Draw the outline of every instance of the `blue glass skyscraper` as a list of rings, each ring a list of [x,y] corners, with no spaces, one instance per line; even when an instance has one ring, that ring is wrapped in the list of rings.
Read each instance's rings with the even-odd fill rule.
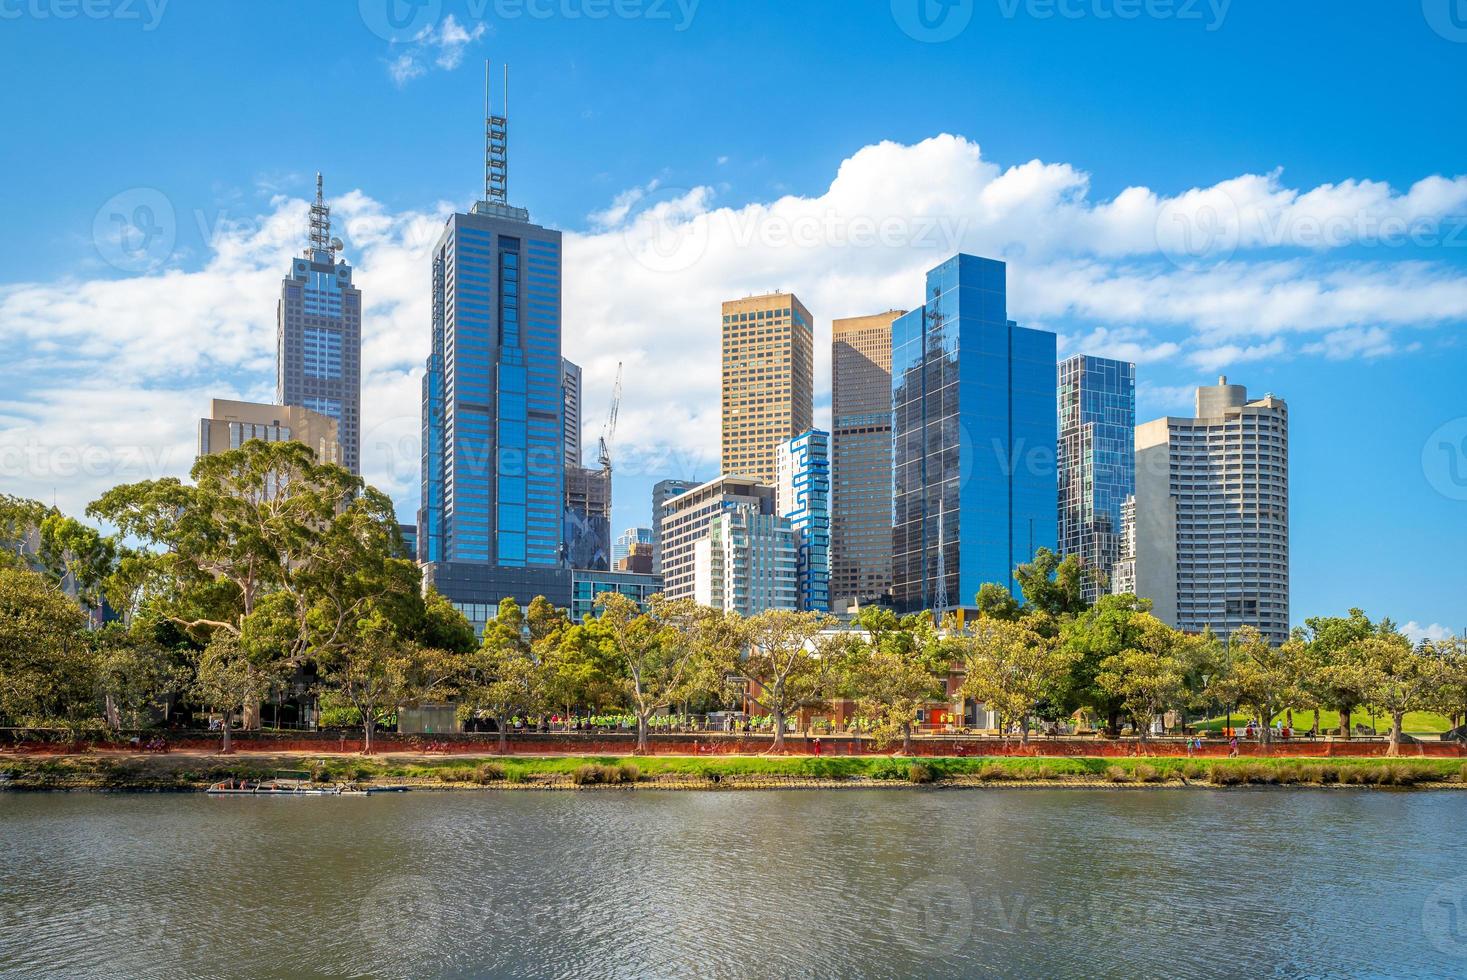
[[[779,516],[788,520],[797,540],[797,582],[798,608],[803,611],[830,611],[830,572],[831,482],[830,433],[812,428],[781,444],[776,452],[777,506]]]
[[[1087,355],[1074,355],[1059,363],[1057,401],[1058,542],[1060,555],[1076,555],[1090,574],[1083,579],[1083,593],[1089,602],[1107,591],[1113,567],[1120,557],[1121,511],[1124,500],[1135,492],[1135,364]]]
[[[530,223],[528,211],[508,204],[504,192],[506,117],[487,116],[486,197],[467,212],[452,215],[432,254],[432,346],[423,383],[422,509],[419,515],[419,557],[429,581],[480,624],[502,597],[512,596],[525,603],[539,593],[568,608],[570,581],[563,554],[564,440],[561,341],[562,233]]]
[[[1005,263],[960,253],[928,272],[923,304],[893,322],[893,599],[901,611],[970,609],[982,584],[997,582],[1018,593],[1012,570],[1042,547],[1056,547],[1055,404],[1056,336],[1051,333],[1021,327],[1007,318]]]

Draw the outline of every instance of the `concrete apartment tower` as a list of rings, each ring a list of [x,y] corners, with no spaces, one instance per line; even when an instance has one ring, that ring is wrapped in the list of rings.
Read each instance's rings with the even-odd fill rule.
[[[708,536],[715,520],[724,512],[748,505],[759,515],[776,516],[776,490],[749,477],[723,476],[667,498],[660,528],[660,566],[665,594],[670,598],[695,598],[695,547],[698,541]],[[794,590],[794,563],[790,567],[789,589]]]
[[[1007,318],[1005,263],[960,253],[927,272],[923,307],[901,316],[893,323],[893,600],[901,612],[970,610],[983,583],[999,583],[1019,594],[1012,571],[1042,548],[1056,548],[1056,334],[1019,326]]]
[[[769,610],[795,610],[802,607],[798,599],[797,556],[797,535],[787,520],[764,512],[759,504],[743,503],[720,512],[710,522],[706,535],[695,542],[693,550],[693,598],[699,604],[748,617]]]
[[[652,565],[651,570],[653,574],[662,575],[662,524],[668,514],[671,500],[680,494],[700,486],[701,482],[694,480],[667,479],[659,481],[654,485],[652,493]]]
[[[451,214],[431,254],[431,348],[423,381],[422,503],[418,521],[419,556],[425,578],[481,628],[504,596],[525,604],[538,594],[567,609],[571,604],[571,577],[564,552],[565,440],[562,340],[562,232],[533,224],[527,210],[507,203],[507,116],[489,112],[486,83],[486,148],[484,197],[466,213]]]
[[[564,458],[566,467],[580,466],[582,462],[582,368],[567,359],[562,358],[562,391],[564,418],[563,422]]]
[[[831,608],[841,611],[853,601],[869,604],[889,594],[892,582],[891,545],[892,476],[891,355],[892,323],[906,310],[832,321],[832,429]]]
[[[776,452],[780,444],[813,426],[813,320],[804,305],[792,294],[774,293],[722,303],[722,413],[721,474],[753,477],[763,484],[772,485],[776,478]]]
[[[1229,384],[1225,376],[1216,385],[1198,388],[1194,418],[1166,417],[1136,427],[1136,485],[1133,526],[1125,530],[1132,545],[1134,569],[1117,576],[1116,587],[1133,584],[1135,593],[1152,599],[1159,620],[1193,633],[1209,627],[1224,637],[1243,625],[1254,625],[1275,644],[1287,640],[1290,626],[1289,554],[1288,416],[1286,403],[1272,394],[1250,401],[1245,386]]]
[[[308,244],[283,279],[277,307],[277,399],[281,405],[300,406],[338,421],[341,449],[340,463],[354,473],[360,473],[360,429],[361,293],[352,283],[352,267],[336,257],[343,244],[331,235],[330,210],[324,201],[322,175],[316,174],[316,197],[310,208]]]
[[[1061,556],[1076,555],[1089,572],[1082,585],[1087,602],[1110,590],[1114,567],[1121,555],[1122,505],[1135,489],[1134,439],[1135,435],[1135,364],[1087,355],[1074,355],[1059,363],[1057,401],[1058,543]]]

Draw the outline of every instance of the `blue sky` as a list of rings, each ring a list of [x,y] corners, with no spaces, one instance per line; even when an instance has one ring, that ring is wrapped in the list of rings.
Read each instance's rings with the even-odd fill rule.
[[[512,63],[511,198],[568,235],[566,355],[587,365],[588,443],[594,440],[617,361],[626,361],[616,525],[647,522],[647,489],[658,476],[711,476],[716,459],[717,300],[777,286],[800,293],[828,336],[829,318],[914,304],[924,270],[958,246],[1009,260],[1012,315],[1061,334],[1064,349],[1138,358],[1143,418],[1187,410],[1188,387],[1223,374],[1291,404],[1294,618],[1358,606],[1425,626],[1467,627],[1467,471],[1466,418],[1467,208],[1467,111],[1459,97],[1467,63],[1467,25],[1445,0],[1394,3],[1119,0],[959,0],[935,29],[921,29],[914,1],[514,0],[404,4],[404,39],[389,40],[386,1],[279,2],[0,0],[0,172],[8,230],[0,239],[0,388],[0,489],[56,499],[75,510],[108,483],[186,469],[194,425],[210,396],[271,397],[274,295],[286,255],[299,247],[302,202],[320,168],[368,305],[366,429],[381,449],[367,474],[393,492],[405,520],[414,506],[416,379],[427,346],[425,254],[446,212],[473,201],[479,181],[482,59]],[[142,254],[121,251],[108,217],[145,205],[158,234]],[[1195,255],[1164,228],[1206,232],[1221,220],[1219,245]],[[651,234],[692,239],[688,254],[647,253]],[[859,240],[862,223],[896,222],[878,244]],[[828,379],[828,346],[820,346],[816,377]]]

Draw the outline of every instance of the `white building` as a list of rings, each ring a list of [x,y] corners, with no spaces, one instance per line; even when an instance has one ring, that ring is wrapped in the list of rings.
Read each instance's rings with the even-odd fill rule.
[[[1276,644],[1287,639],[1290,625],[1289,568],[1288,416],[1286,403],[1272,394],[1249,401],[1245,386],[1228,384],[1224,376],[1217,385],[1197,389],[1195,418],[1166,417],[1136,427],[1136,489],[1133,521],[1126,532],[1135,569],[1116,573],[1115,590],[1128,583],[1136,594],[1152,599],[1155,616],[1172,626],[1193,632],[1209,627],[1224,637],[1242,625],[1253,625]]]
[[[696,542],[708,536],[710,527],[721,514],[742,505],[752,505],[760,514],[773,515],[775,511],[775,490],[753,478],[738,476],[722,476],[664,499],[656,547],[660,547],[660,569],[664,582],[664,593],[670,598],[692,598],[694,594],[694,550]]]
[[[798,544],[796,535],[787,520],[761,511],[756,504],[742,504],[720,513],[709,524],[707,534],[695,542],[693,548],[693,597],[698,604],[750,616],[771,609],[793,610],[797,609],[797,578]]]

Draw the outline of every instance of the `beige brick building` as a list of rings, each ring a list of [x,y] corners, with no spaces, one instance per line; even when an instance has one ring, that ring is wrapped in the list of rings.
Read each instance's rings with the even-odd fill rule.
[[[300,441],[313,450],[319,462],[342,462],[342,452],[339,442],[337,420],[303,407],[255,403],[218,399],[211,399],[209,417],[200,420],[198,452],[200,456],[237,449],[252,438],[272,442]]]
[[[807,308],[791,293],[776,293],[725,302],[722,307],[722,411],[721,474],[753,477],[763,484],[772,485],[776,479],[776,450],[779,444],[813,426],[813,320]]]

